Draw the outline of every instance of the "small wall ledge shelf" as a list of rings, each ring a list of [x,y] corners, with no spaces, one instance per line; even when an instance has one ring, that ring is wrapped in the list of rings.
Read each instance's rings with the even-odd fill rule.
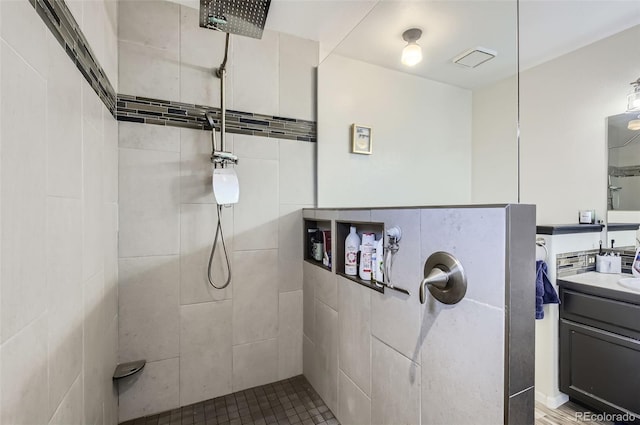
[[[120,364],[118,364],[114,372],[113,376],[113,380],[116,381],[133,375],[139,372],[143,369],[146,364],[146,360],[140,360]]]

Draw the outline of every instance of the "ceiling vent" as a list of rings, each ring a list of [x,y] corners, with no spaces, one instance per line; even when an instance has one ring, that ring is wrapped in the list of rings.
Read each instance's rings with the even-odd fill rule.
[[[453,59],[452,61],[457,64],[470,68],[475,68],[480,65],[492,59],[497,55],[496,51],[487,48],[481,47],[476,47],[476,48],[467,50]]]

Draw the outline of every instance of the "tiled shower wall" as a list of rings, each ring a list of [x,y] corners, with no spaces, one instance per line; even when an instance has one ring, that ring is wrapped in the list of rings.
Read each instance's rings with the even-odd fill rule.
[[[535,208],[529,205],[510,205],[505,207],[344,210],[304,210],[304,216],[309,219],[384,223],[385,227],[399,226],[402,230],[400,247],[393,264],[392,281],[395,285],[410,290],[410,296],[388,289],[382,294],[308,262],[304,262],[304,374],[342,424],[532,424],[534,411],[533,368],[535,269],[531,259],[534,254]],[[454,305],[442,305],[429,294],[425,305],[419,303],[418,288],[423,276],[425,260],[435,251],[446,251],[456,256],[464,268],[468,283],[465,299]]]
[[[118,346],[117,335],[117,123],[28,1],[5,0],[0,2],[0,93],[1,245],[1,381],[0,422],[4,424],[113,424],[117,422],[117,395],[111,379],[115,366]],[[117,3],[113,1],[71,2],[72,12],[113,83],[117,69]]]
[[[232,263],[233,281],[226,290],[213,290],[207,282],[206,268],[216,223],[216,207],[211,191],[210,132],[127,122],[120,122],[120,234],[119,247],[120,285],[120,362],[144,358],[149,362],[142,372],[120,386],[120,421],[185,405],[302,373],[302,241],[301,208],[315,205],[315,143],[234,134],[227,137],[228,147],[239,156],[240,203],[222,210],[225,235]],[[197,10],[157,1],[151,9],[143,2],[121,2],[120,7],[120,93],[215,106],[219,104],[219,82],[211,74],[223,59],[224,34],[198,28]],[[314,67],[318,54],[318,44],[266,30],[262,41],[233,36],[229,59],[228,108],[264,114],[314,120]],[[216,281],[222,281],[221,257],[215,257]],[[144,32],[138,25],[145,21]]]

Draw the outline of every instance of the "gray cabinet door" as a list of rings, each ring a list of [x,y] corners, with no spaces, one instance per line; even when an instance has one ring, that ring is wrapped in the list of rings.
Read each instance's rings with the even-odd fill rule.
[[[601,330],[592,327],[561,319],[560,324],[560,389],[571,397],[606,412],[615,413],[631,413],[640,418],[640,341]]]

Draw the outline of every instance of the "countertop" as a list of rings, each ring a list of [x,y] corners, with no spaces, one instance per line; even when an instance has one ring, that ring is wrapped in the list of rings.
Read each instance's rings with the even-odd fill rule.
[[[622,286],[617,283],[619,279],[634,277],[630,274],[610,274],[594,272],[585,273],[562,277],[557,280],[561,281],[578,284],[610,291],[614,291],[623,294],[632,294],[632,298],[640,299],[640,293],[631,289]],[[628,295],[624,298],[630,297]]]

